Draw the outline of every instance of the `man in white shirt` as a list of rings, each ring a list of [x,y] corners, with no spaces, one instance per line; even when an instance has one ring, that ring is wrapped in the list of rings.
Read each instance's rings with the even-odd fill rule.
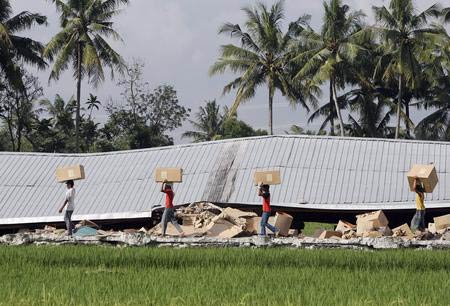
[[[59,210],[59,213],[62,213],[63,209],[66,208],[65,211],[64,220],[66,224],[66,228],[69,236],[73,235],[72,234],[73,229],[73,225],[71,221],[71,217],[73,213],[75,206],[74,207],[75,193],[74,184],[73,180],[70,180],[66,181],[67,190],[65,195],[65,199],[63,204]]]

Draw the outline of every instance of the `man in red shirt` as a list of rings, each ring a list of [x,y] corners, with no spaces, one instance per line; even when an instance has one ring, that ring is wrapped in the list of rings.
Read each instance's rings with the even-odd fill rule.
[[[165,236],[168,222],[170,221],[175,227],[182,237],[184,234],[182,230],[175,217],[174,212],[173,205],[174,193],[172,189],[172,186],[167,182],[163,182],[161,188],[161,192],[165,193],[166,195],[166,199],[165,208],[162,217],[162,235]]]
[[[260,225],[261,227],[260,236],[266,236],[266,227],[269,228],[276,236],[278,233],[278,229],[270,224],[268,222],[271,212],[270,203],[270,196],[269,185],[264,185],[260,183],[258,187],[258,196],[261,196],[263,199],[263,211]]]

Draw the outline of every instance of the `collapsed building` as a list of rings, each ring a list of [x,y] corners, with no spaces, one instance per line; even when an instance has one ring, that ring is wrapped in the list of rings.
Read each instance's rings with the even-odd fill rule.
[[[74,182],[77,191],[76,206],[73,220],[91,220],[101,224],[119,225],[123,224],[140,226],[148,224],[162,208],[164,198],[153,176],[155,167],[179,167],[183,169],[183,182],[174,186],[176,206],[197,202],[209,202],[222,207],[236,207],[241,209],[258,211],[260,204],[252,178],[254,170],[280,170],[282,183],[271,187],[272,208],[276,211],[284,211],[294,215],[294,226],[298,226],[301,221],[337,221],[342,218],[353,221],[355,215],[369,211],[383,210],[390,219],[399,224],[411,218],[415,210],[414,195],[409,189],[406,174],[414,163],[434,163],[440,181],[433,193],[426,196],[427,218],[450,212],[450,143],[424,141],[284,135],[246,138],[118,152],[78,154],[0,152],[0,228],[7,229],[62,223],[63,217],[57,211],[63,200],[65,186],[56,182],[55,171],[57,167],[77,164],[85,165],[86,179]]]

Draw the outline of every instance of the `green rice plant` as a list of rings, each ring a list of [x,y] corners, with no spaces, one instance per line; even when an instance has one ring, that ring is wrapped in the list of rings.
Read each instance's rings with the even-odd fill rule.
[[[249,248],[120,248],[96,246],[31,246],[9,247],[1,246],[0,251],[0,305],[311,305],[450,305],[450,252],[406,249],[379,251],[329,250],[313,250],[278,248],[255,249]]]

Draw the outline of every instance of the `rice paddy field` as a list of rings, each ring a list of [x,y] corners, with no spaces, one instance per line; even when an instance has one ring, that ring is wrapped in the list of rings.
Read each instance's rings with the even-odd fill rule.
[[[450,305],[450,251],[396,250],[371,252],[350,250],[312,250],[279,248],[261,249],[239,248],[217,248],[211,249],[189,248],[180,249],[164,248],[122,248],[91,246],[25,246],[13,247],[0,246],[0,305]]]

